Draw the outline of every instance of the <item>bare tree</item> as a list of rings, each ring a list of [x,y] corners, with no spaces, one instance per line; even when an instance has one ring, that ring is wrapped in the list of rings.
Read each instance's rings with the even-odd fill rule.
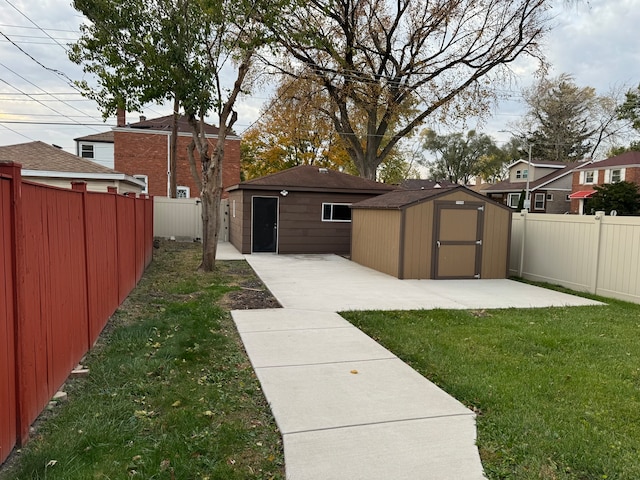
[[[427,120],[437,115],[437,121],[454,120],[486,112],[492,100],[495,84],[510,76],[509,64],[521,56],[533,57],[545,65],[538,43],[550,26],[548,12],[552,0],[312,0],[287,12],[287,24],[274,32],[282,51],[270,64],[295,77],[309,76],[323,87],[334,106],[326,112],[347,147],[348,152],[362,177],[375,178],[377,168],[398,142]]]

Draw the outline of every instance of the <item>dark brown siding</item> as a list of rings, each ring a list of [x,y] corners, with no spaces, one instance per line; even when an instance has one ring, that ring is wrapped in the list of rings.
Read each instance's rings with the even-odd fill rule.
[[[243,198],[242,191],[237,190],[229,193],[229,241],[237,250],[244,254],[244,253],[250,253],[243,251]]]
[[[243,190],[242,217],[242,225],[237,227],[232,236],[235,242],[241,236],[242,253],[251,253],[251,206],[253,197],[279,197],[278,244],[278,253],[285,254],[329,253],[342,254],[349,254],[351,246],[351,222],[322,222],[322,203],[338,203],[353,204],[371,197],[371,194],[298,192],[289,192],[287,196],[281,196],[278,191],[264,190],[247,190]]]

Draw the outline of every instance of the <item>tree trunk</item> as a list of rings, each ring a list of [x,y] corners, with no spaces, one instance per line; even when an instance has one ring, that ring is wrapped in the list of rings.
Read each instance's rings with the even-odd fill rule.
[[[222,185],[220,172],[222,167],[218,164],[217,168],[213,168],[211,181],[207,181],[201,197],[202,201],[202,214],[203,228],[202,251],[202,262],[199,268],[205,271],[214,271],[220,222],[220,207],[222,191]],[[214,159],[212,163],[218,163]],[[214,178],[219,176],[220,180]]]

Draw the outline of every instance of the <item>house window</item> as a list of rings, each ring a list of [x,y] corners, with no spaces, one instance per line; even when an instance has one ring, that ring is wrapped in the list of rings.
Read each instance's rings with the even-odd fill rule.
[[[517,208],[519,203],[520,195],[519,193],[509,193],[507,199],[507,205],[512,208]]]
[[[350,204],[345,204],[323,203],[322,206],[322,221],[341,222],[351,222],[351,211]]]
[[[176,193],[176,197],[179,198],[190,198],[190,188],[185,186],[177,186]]]
[[[584,175],[584,184],[593,184],[594,182],[594,171],[586,171]]]
[[[553,201],[554,197],[553,194],[547,194],[546,197],[547,202]]]
[[[143,182],[144,182],[144,187],[141,193],[146,194],[148,194],[148,177],[147,175],[135,174],[137,175],[133,175],[133,177]]]
[[[90,144],[82,144],[81,147],[81,157],[84,158],[93,159],[94,157],[94,146]]]
[[[621,181],[622,181],[622,170],[620,169],[613,169],[615,170],[611,170],[610,177],[610,182],[613,183],[617,183]]]
[[[526,169],[524,170],[517,170],[516,173],[516,179],[526,179],[528,176],[528,170]]]
[[[534,209],[537,210],[544,210],[545,206],[545,194],[543,193],[537,193],[535,194],[534,203]]]

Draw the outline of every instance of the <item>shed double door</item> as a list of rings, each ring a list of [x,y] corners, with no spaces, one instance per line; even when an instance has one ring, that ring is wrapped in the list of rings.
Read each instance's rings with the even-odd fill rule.
[[[465,279],[480,278],[482,254],[484,204],[479,202],[471,202],[456,201],[452,202],[435,202],[434,231],[435,244],[434,246],[433,279]]]

